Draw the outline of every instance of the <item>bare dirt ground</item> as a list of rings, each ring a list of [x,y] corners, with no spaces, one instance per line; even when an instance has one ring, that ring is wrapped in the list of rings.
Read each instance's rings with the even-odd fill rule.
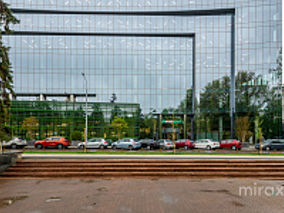
[[[263,193],[259,196],[240,196],[239,191],[239,186],[261,187],[261,186],[277,188],[284,185],[284,181],[257,181],[249,179],[189,179],[181,178],[175,179],[161,178],[163,179],[151,178],[106,178],[104,179],[34,179],[12,180],[0,180],[0,212],[15,213],[33,213],[66,212],[70,213],[75,212],[98,212],[102,213],[117,212],[129,213],[152,212],[156,213],[163,212],[171,212],[175,213],[182,212],[216,212],[220,213],[235,212],[278,213],[283,213],[284,205],[284,196],[276,195],[268,196]]]

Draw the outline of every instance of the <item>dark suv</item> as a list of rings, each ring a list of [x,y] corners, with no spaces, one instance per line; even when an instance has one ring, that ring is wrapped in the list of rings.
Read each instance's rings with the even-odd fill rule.
[[[262,150],[270,151],[271,150],[284,150],[284,139],[269,139],[265,141],[262,144]],[[259,149],[260,144],[256,144],[255,146],[255,150],[256,149],[260,150]]]
[[[159,148],[159,147],[156,142],[155,140],[151,139],[142,139],[138,141],[141,143],[141,147],[144,148],[148,148],[152,150],[152,149],[156,149]]]

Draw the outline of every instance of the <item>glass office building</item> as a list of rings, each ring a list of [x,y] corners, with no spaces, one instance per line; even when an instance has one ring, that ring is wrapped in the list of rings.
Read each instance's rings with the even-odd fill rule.
[[[96,103],[109,103],[113,93],[117,98],[116,102],[135,106],[131,116],[138,116],[135,128],[141,131],[135,131],[135,136],[140,137],[142,127],[147,129],[145,120],[152,117],[158,121],[150,129],[153,135],[158,132],[161,138],[163,130],[170,127],[161,120],[183,119],[186,125],[176,125],[180,130],[180,137],[209,138],[219,139],[232,137],[232,128],[237,135],[239,118],[249,117],[249,135],[256,139],[260,127],[265,138],[282,136],[282,106],[281,102],[282,66],[280,59],[282,55],[282,21],[281,0],[163,0],[148,0],[144,1],[132,0],[62,0],[52,1],[6,0],[21,23],[13,27],[15,34],[4,37],[5,42],[11,47],[10,54],[13,66],[15,91],[18,94],[83,94],[85,90],[82,72],[86,74],[89,92],[97,96],[90,98],[89,109]],[[13,103],[16,109],[27,113],[11,121],[11,125],[20,127],[21,119],[28,115],[20,96]],[[84,103],[84,98],[77,98],[76,103]],[[17,110],[12,111],[13,118],[18,115]],[[20,124],[15,125],[14,120]],[[98,109],[104,111],[104,107]]]

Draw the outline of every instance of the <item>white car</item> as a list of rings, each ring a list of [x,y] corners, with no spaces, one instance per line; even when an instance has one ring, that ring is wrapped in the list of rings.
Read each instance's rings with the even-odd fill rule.
[[[4,140],[2,146],[6,148],[7,147],[11,147],[12,149],[23,148],[26,146],[27,146],[27,141],[21,138],[15,137],[14,137],[9,141],[7,142],[5,141]]]
[[[200,139],[196,141],[195,142],[195,148],[200,149],[206,149],[208,150],[220,148],[220,143],[218,142],[213,141],[209,139]]]
[[[103,149],[107,148],[108,144],[108,143],[105,139],[101,138],[93,138],[87,141],[87,147],[85,148],[98,148]],[[80,143],[76,146],[80,149],[84,149],[85,143],[86,142],[82,142]]]

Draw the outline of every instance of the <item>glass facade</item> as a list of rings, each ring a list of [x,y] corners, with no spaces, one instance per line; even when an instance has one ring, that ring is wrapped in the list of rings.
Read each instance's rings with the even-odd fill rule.
[[[10,54],[14,72],[15,93],[84,93],[84,80],[81,75],[83,71],[88,79],[88,92],[97,94],[96,98],[90,98],[91,102],[110,102],[111,94],[116,94],[118,103],[139,104],[144,121],[154,113],[163,113],[165,119],[170,119],[173,113],[190,115],[180,136],[185,137],[192,134],[190,119],[192,113],[193,85],[195,85],[195,107],[194,132],[195,138],[209,138],[220,139],[230,137],[230,108],[232,32],[231,28],[232,22],[231,15],[202,15],[186,16],[164,15],[130,15],[58,14],[35,14],[15,13],[22,22],[14,27],[15,32],[47,32],[62,33],[58,35],[13,35],[4,37],[6,43],[11,47]],[[239,1],[229,0],[174,0],[166,1],[156,0],[138,1],[121,0],[95,1],[83,0],[79,1],[65,0],[49,1],[7,0],[12,9],[22,9],[65,11],[128,11],[132,12],[157,11],[211,10],[225,8],[235,8],[235,45],[235,120],[248,116],[251,124],[250,129],[252,137],[256,136],[257,129],[261,127],[265,138],[282,135],[281,100],[282,67],[280,68],[282,33],[282,13],[280,0],[243,0]],[[90,33],[124,33],[155,34],[166,33],[175,35],[192,32],[195,36],[196,48],[193,56],[193,38],[178,36],[160,37],[138,36],[140,37],[86,35]],[[195,56],[195,82],[193,82],[193,60]],[[146,128],[140,122],[137,128]],[[72,33],[85,33],[82,35],[72,35]],[[85,101],[78,98],[78,102]]]
[[[74,131],[84,132],[85,124],[85,103],[79,102],[55,101],[21,101],[17,100],[12,102],[11,113],[11,122],[13,134],[14,135],[25,137],[26,132],[22,127],[22,123],[25,118],[31,117],[35,117],[37,121],[36,126],[33,133],[36,138],[45,138],[54,135],[62,135],[71,138]],[[128,125],[128,128],[126,132],[126,136],[131,137],[137,137],[139,134],[139,120],[140,106],[137,104],[100,103],[96,102],[97,103],[88,103],[88,119],[89,137],[109,137],[115,134],[111,126],[111,122],[115,116],[124,117]]]

